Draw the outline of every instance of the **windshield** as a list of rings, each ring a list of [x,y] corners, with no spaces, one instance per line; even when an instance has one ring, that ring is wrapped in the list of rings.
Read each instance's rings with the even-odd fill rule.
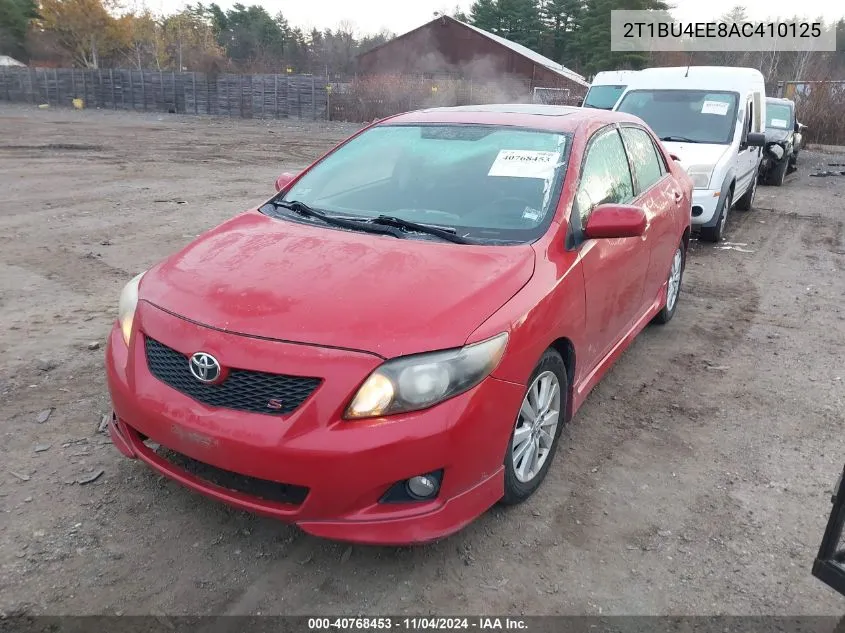
[[[626,94],[616,110],[636,115],[644,120],[662,140],[715,144],[731,144],[737,117],[738,94],[731,92],[688,90],[632,90]]]
[[[540,237],[551,222],[565,172],[569,135],[518,128],[487,125],[384,125],[372,128],[342,146],[318,163],[286,192],[282,201],[297,201],[329,214],[348,218],[369,219],[384,215],[452,230],[459,236],[485,241],[519,242],[532,241]],[[428,235],[413,233],[412,238],[433,239]]]
[[[783,104],[775,104],[767,103],[766,107],[767,119],[767,128],[784,130],[790,128],[790,121],[792,117],[791,106]]]
[[[617,101],[626,88],[626,85],[598,85],[590,87],[584,102],[583,107],[589,107],[610,110],[614,107]]]

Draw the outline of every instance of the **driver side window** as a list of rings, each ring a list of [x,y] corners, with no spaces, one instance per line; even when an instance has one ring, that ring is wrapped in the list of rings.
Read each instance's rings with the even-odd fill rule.
[[[614,127],[597,133],[593,138],[587,150],[576,195],[572,218],[579,218],[582,230],[584,228],[591,212],[596,206],[606,203],[616,203],[625,204],[631,202],[634,198],[632,178],[627,156],[619,133]]]
[[[753,101],[749,98],[746,107],[744,127],[740,148],[740,150],[744,149],[747,142],[748,134],[753,131]]]

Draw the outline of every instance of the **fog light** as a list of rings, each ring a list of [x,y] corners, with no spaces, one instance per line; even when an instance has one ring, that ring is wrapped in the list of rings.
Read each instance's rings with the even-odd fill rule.
[[[434,496],[437,492],[438,488],[438,481],[432,477],[426,475],[411,477],[407,482],[408,493],[413,497],[417,499],[426,499]]]

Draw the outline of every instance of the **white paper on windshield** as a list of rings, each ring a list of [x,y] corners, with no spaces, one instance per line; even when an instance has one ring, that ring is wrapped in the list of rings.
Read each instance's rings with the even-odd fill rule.
[[[730,104],[726,102],[716,101],[704,101],[702,106],[701,113],[704,114],[715,114],[723,116],[727,115]]]
[[[522,214],[523,219],[527,219],[535,222],[540,219],[540,212],[537,210],[530,207],[525,207],[525,208]]]
[[[776,119],[772,118],[770,122],[770,127],[786,128],[788,124],[787,120],[780,119]]]
[[[560,156],[560,152],[525,150],[500,150],[489,171],[488,176],[535,178],[547,180],[552,180]]]

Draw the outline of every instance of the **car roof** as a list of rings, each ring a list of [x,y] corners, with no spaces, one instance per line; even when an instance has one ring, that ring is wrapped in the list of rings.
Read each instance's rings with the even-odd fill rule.
[[[644,89],[671,89],[712,90],[716,89],[729,90],[743,90],[748,88],[750,83],[760,87],[764,85],[765,79],[760,71],[752,68],[712,66],[681,66],[677,67],[657,67],[644,69],[633,75],[629,85],[629,90]]]
[[[419,110],[398,115],[385,120],[382,124],[443,123],[503,125],[545,130],[556,132],[576,132],[580,127],[625,122],[646,126],[640,118],[629,114],[591,108],[537,104],[488,104],[432,108]]]
[[[639,71],[632,70],[617,70],[615,71],[601,71],[595,75],[590,86],[615,85],[619,82],[626,82]]]
[[[766,103],[787,105],[794,108],[794,101],[789,99],[772,97],[766,97]]]

